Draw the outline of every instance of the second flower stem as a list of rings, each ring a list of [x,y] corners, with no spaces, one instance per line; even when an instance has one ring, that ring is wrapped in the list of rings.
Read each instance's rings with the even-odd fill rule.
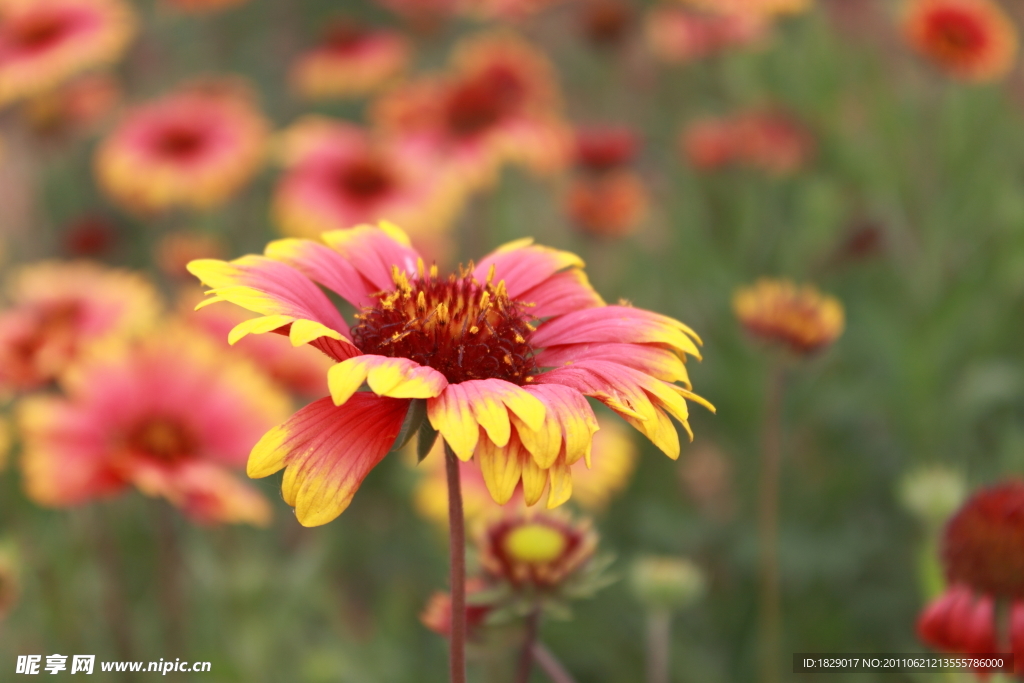
[[[785,375],[784,368],[780,361],[774,359],[769,367],[766,394],[765,417],[762,435],[762,458],[759,487],[758,521],[760,554],[760,615],[761,683],[777,683],[779,679],[781,640],[781,604],[778,559],[779,525],[779,485],[781,466],[781,453],[782,409]]]
[[[541,614],[540,608],[536,607],[526,618],[524,639],[515,679],[516,683],[528,683],[533,666],[534,654],[534,645],[537,639]]]
[[[451,608],[450,656],[450,683],[466,683],[465,647],[466,639],[466,596],[465,525],[461,487],[459,461],[446,442],[445,447],[449,510],[450,572]]]

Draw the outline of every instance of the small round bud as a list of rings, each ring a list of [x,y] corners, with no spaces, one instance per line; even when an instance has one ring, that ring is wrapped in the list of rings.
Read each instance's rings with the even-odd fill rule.
[[[915,470],[906,475],[901,482],[899,494],[900,500],[904,507],[921,521],[929,525],[941,525],[962,504],[966,496],[966,485],[961,475],[955,471],[941,467],[932,466]]]
[[[630,578],[631,586],[636,597],[650,609],[672,610],[686,607],[695,602],[703,595],[706,583],[703,571],[694,563],[683,558],[646,556],[634,562]]]

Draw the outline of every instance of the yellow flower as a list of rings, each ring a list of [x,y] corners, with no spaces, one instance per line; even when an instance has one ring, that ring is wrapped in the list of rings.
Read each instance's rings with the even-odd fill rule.
[[[822,294],[815,288],[809,285],[799,287],[788,280],[759,279],[753,286],[738,290],[733,299],[733,308],[740,321],[752,336],[771,342],[781,344],[798,354],[809,354],[830,345],[840,336],[844,328],[844,311],[840,302],[833,297]]]

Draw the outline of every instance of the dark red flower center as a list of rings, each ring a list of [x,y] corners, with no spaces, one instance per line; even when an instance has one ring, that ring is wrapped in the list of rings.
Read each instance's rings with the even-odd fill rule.
[[[490,559],[487,565],[489,571],[515,584],[529,583],[552,586],[564,579],[573,568],[570,563],[583,540],[583,535],[571,526],[552,519],[531,519],[513,518],[498,521],[486,531],[484,551]]]
[[[171,125],[160,131],[155,139],[154,146],[161,155],[175,160],[188,160],[200,153],[206,145],[207,137],[202,130],[192,126],[178,125]]]
[[[394,275],[396,290],[378,294],[378,305],[364,310],[356,316],[360,321],[353,331],[353,341],[360,350],[368,354],[406,358],[439,371],[453,384],[469,380],[497,378],[522,386],[535,370],[534,351],[528,340],[533,330],[526,314],[529,305],[509,299],[503,281],[479,283],[466,269],[443,280],[437,277],[435,266],[411,280],[396,269]]]
[[[131,431],[126,440],[128,448],[131,452],[147,456],[165,463],[173,463],[188,458],[194,454],[197,446],[196,440],[190,431],[178,421],[170,418],[156,417],[142,422]]]
[[[518,108],[522,101],[525,89],[521,79],[509,69],[496,66],[471,79],[456,86],[451,92],[447,101],[446,112],[447,125],[451,133],[456,136],[472,136],[480,134],[495,125]]]
[[[1024,599],[1024,481],[1012,481],[981,491],[971,498],[949,522],[945,531],[942,554],[948,579],[952,583],[962,583],[983,594],[1017,600]]]
[[[584,128],[577,134],[576,149],[577,164],[589,170],[598,171],[608,170],[628,163],[636,153],[638,145],[637,137],[629,128],[622,126]]]
[[[976,16],[957,8],[946,8],[936,12],[929,18],[928,31],[933,48],[941,55],[951,58],[959,58],[972,56],[985,45],[987,37],[984,27]]]
[[[340,53],[347,53],[355,49],[363,43],[370,34],[355,22],[350,20],[340,20],[331,25],[326,32],[325,43],[330,50]]]
[[[349,162],[339,169],[336,179],[338,189],[348,198],[361,203],[372,203],[378,201],[392,191],[396,184],[396,179],[392,171],[380,160],[371,157],[367,157]]]
[[[61,40],[67,33],[73,24],[66,15],[56,12],[47,12],[39,11],[23,18],[12,21],[6,31],[9,42],[21,50],[29,52],[37,52],[50,48]]]
[[[632,17],[630,6],[620,0],[593,0],[587,4],[583,11],[582,22],[584,33],[593,42],[602,45],[609,45],[617,43],[623,39],[629,27]]]

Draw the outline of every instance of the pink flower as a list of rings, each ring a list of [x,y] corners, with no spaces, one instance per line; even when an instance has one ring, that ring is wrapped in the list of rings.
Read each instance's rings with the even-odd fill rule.
[[[252,365],[228,355],[211,341],[173,326],[144,337],[104,344],[72,368],[60,381],[67,397],[33,396],[22,400],[17,414],[24,439],[23,469],[27,494],[39,504],[58,507],[80,504],[93,498],[114,494],[133,484],[148,495],[164,497],[198,521],[267,523],[271,509],[260,494],[231,473],[243,464],[250,446],[264,430],[287,414],[288,402]]]

